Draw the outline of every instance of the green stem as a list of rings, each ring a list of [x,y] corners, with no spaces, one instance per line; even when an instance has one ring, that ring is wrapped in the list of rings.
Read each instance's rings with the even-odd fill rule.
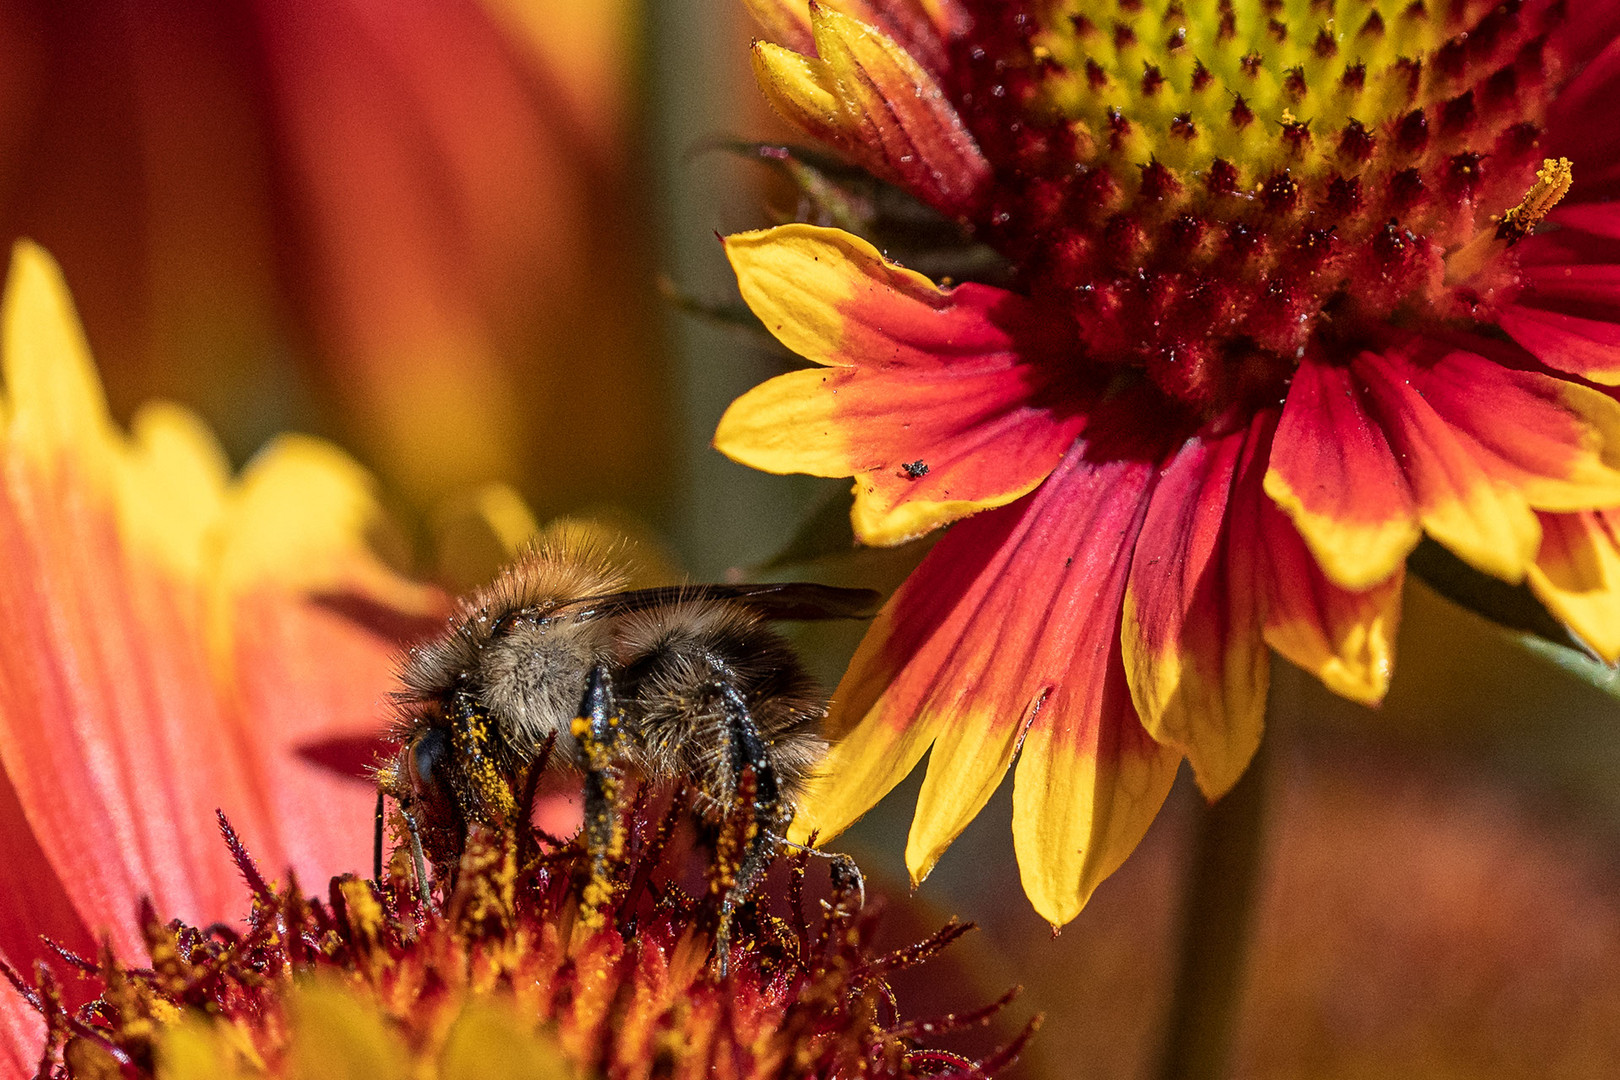
[[[1179,965],[1159,1069],[1160,1080],[1216,1080],[1227,1075],[1245,968],[1255,900],[1264,853],[1264,828],[1273,732],[1269,732],[1242,779],[1214,805],[1199,799],[1184,886]]]

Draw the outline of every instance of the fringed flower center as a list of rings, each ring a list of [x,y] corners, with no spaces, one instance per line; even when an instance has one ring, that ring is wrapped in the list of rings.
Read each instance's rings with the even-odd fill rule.
[[[896,1017],[888,977],[934,956],[970,927],[954,921],[916,945],[880,955],[871,948],[876,915],[861,909],[848,882],[836,880],[817,917],[805,899],[805,854],[789,861],[785,902],[767,889],[738,909],[732,922],[729,973],[720,974],[714,952],[722,889],[702,847],[683,841],[678,826],[691,797],[681,793],[660,816],[640,797],[630,812],[627,841],[593,912],[584,891],[596,881],[583,840],[554,845],[525,824],[516,834],[474,830],[440,906],[422,905],[407,857],[398,854],[383,882],[335,878],[325,900],[267,882],[227,824],[223,830],[252,897],[246,931],[223,925],[201,928],[162,919],[148,902],[139,913],[151,965],[134,968],[105,949],[98,959],[62,954],[98,992],[93,1001],[71,1010],[55,977],[42,966],[33,985],[0,961],[0,974],[44,1015],[48,1034],[38,1075],[141,1078],[283,1077],[373,1075],[439,1077],[591,1076],[649,1078],[719,1075],[767,1080],[791,1077],[946,1077],[985,1080],[1014,1061],[1039,1021],[981,1062],[919,1044],[944,1032],[985,1024],[1013,995],[973,1011],[909,1023]],[[740,817],[723,825],[720,839],[747,826]]]
[[[1276,398],[1299,361],[1319,350],[1333,355],[1380,323],[1469,317],[1516,285],[1503,216],[1533,215],[1542,113],[1559,74],[1546,34],[1563,13],[1558,3],[1329,0],[1220,0],[1212,5],[1167,0],[1059,1],[1044,4],[978,4],[974,34],[960,42],[951,94],[998,173],[1000,200],[988,210],[984,231],[1024,272],[1030,287],[1072,309],[1085,350],[1098,360],[1143,368],[1166,393],[1202,412]]]

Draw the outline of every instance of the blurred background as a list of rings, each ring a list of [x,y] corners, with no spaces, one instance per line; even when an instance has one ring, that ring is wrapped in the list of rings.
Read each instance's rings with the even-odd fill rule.
[[[493,556],[457,530],[471,513],[528,521],[504,483],[542,520],[562,513],[607,517],[657,538],[695,579],[770,574],[892,588],[922,553],[838,550],[845,482],[763,476],[720,458],[708,440],[727,402],[795,361],[729,316],[739,302],[715,236],[791,217],[793,197],[725,141],[787,138],[753,87],[746,50],[753,28],[733,0],[0,0],[0,231],[41,241],[62,261],[119,418],[153,396],[180,400],[206,417],[239,465],[275,431],[327,435],[371,467],[417,541],[416,570],[462,587],[489,571]],[[1409,590],[1395,687],[1383,709],[1361,710],[1279,670],[1267,855],[1239,1024],[1238,1076],[1612,1077],[1620,1070],[1620,708],[1601,678],[1576,680],[1502,631],[1414,584]],[[901,996],[911,1014],[975,1006],[1020,983],[1026,992],[989,1031],[965,1034],[964,1048],[987,1047],[1042,1011],[1047,1023],[1015,1073],[1025,1077],[1151,1077],[1166,1018],[1193,788],[1183,783],[1138,853],[1057,938],[1032,914],[1016,883],[1005,791],[909,899],[900,863],[915,781],[840,841],[890,895],[892,933],[903,936],[955,912],[982,928]],[[830,685],[853,647],[859,628],[817,627],[802,636],[813,664]]]

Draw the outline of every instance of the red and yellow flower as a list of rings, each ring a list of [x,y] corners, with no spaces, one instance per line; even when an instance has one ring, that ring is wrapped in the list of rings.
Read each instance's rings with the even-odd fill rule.
[[[715,445],[739,461],[771,471],[854,477],[854,530],[866,544],[896,544],[955,522],[879,616],[836,694],[833,754],[796,827],[836,835],[930,753],[905,858],[919,881],[1016,763],[1013,830],[1024,886],[1039,913],[1063,925],[1142,837],[1186,756],[1204,793],[1217,798],[1241,776],[1261,737],[1272,648],[1346,697],[1376,703],[1388,688],[1405,558],[1425,534],[1483,573],[1530,588],[1598,654],[1620,656],[1620,408],[1607,388],[1620,384],[1620,210],[1620,136],[1594,119],[1620,89],[1620,4],[1432,3],[1130,0],[1083,5],[1055,0],[750,0],[772,37],[753,52],[761,87],[787,119],[994,247],[1012,268],[1012,287],[929,281],[844,230],[793,224],[726,239],[744,298],[777,339],[818,366],[776,378],[739,399],[721,421]]]
[[[167,404],[143,409],[128,436],[113,425],[60,272],[43,250],[25,242],[16,249],[0,315],[0,351],[5,391],[0,410],[0,835],[0,956],[21,972],[54,955],[40,937],[90,958],[104,940],[123,958],[146,952],[136,904],[146,895],[163,911],[201,925],[239,917],[243,908],[241,878],[217,832],[216,809],[223,810],[260,857],[314,881],[369,865],[373,789],[360,774],[361,754],[351,779],[330,767],[348,746],[372,745],[381,728],[398,642],[352,615],[359,610],[388,611],[405,620],[434,617],[446,609],[442,596],[394,575],[370,547],[386,524],[368,475],[335,448],[311,439],[286,437],[270,445],[233,481],[220,448],[193,415]],[[8,989],[0,987],[0,1074],[31,1076],[43,1044],[39,1017]],[[68,983],[70,1007],[83,991]]]

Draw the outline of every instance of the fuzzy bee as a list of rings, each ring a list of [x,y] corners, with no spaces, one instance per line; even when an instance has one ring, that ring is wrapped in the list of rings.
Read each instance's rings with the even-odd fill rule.
[[[511,822],[527,770],[548,745],[552,760],[584,774],[584,837],[594,870],[590,891],[607,889],[606,869],[622,842],[618,818],[625,773],[687,784],[700,817],[717,820],[737,805],[744,776],[752,769],[751,827],[722,906],[722,924],[771,860],[806,781],[827,747],[819,731],[827,700],[769,620],[856,618],[872,614],[878,594],[806,583],[672,586],[626,590],[626,577],[609,554],[576,542],[555,541],[533,549],[466,601],[441,637],[410,650],[403,662],[395,733],[402,750],[379,770],[379,867],[383,796],[395,799],[424,900],[428,897],[425,860],[452,870],[471,827]]]

